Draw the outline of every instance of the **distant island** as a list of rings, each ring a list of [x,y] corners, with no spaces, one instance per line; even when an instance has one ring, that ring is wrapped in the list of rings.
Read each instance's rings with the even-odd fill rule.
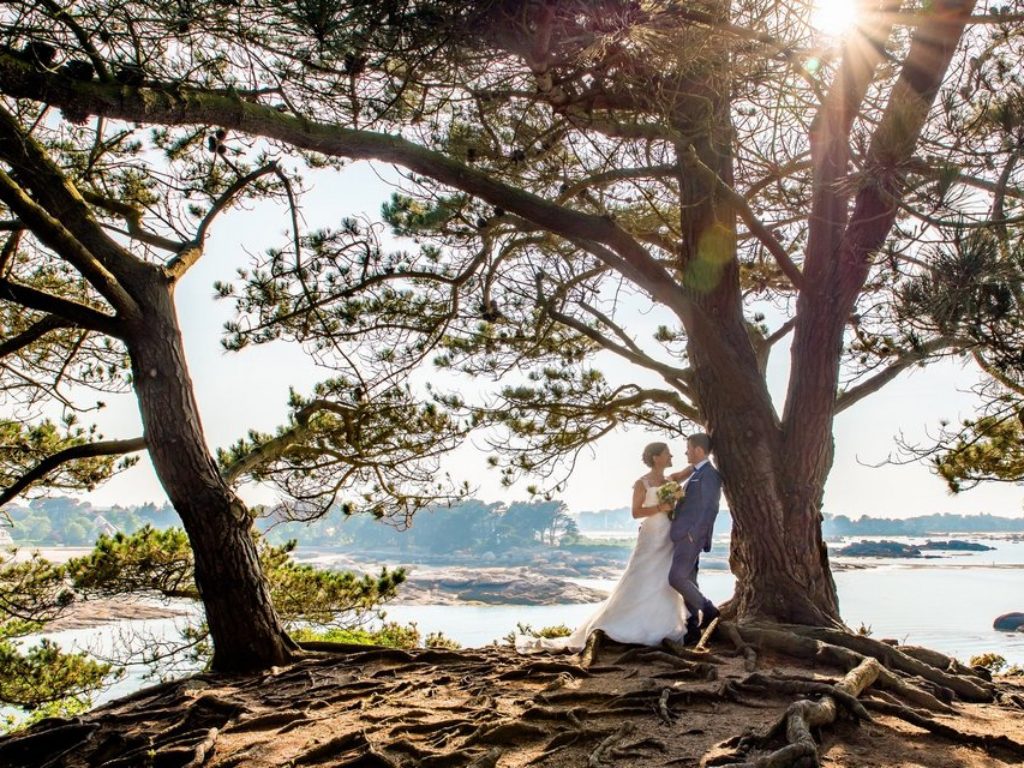
[[[850,544],[835,550],[832,554],[840,556],[853,557],[875,557],[918,558],[926,556],[924,551],[992,551],[997,548],[974,542],[960,541],[928,541],[923,544],[912,545],[888,540],[862,541]]]
[[[573,513],[559,500],[515,501],[508,503],[467,499],[457,505],[420,511],[406,530],[390,521],[335,509],[322,518],[308,523],[284,521],[269,511],[256,521],[257,528],[274,543],[296,540],[300,546],[359,552],[393,553],[407,559],[413,555],[442,558],[456,552],[467,556],[480,555],[486,561],[508,560],[507,554],[558,550],[620,557],[639,526],[628,507]],[[161,529],[181,524],[169,503],[99,508],[71,497],[57,497],[35,499],[28,504],[6,507],[12,526],[0,528],[0,543],[22,546],[91,546],[101,533],[132,533],[147,525]],[[826,538],[876,536],[942,536],[975,533],[1024,533],[1024,516],[1012,518],[983,513],[974,515],[933,514],[902,519],[862,516],[856,520],[844,515],[823,515],[823,534]],[[732,526],[728,510],[722,509],[715,526],[715,535],[728,534]]]

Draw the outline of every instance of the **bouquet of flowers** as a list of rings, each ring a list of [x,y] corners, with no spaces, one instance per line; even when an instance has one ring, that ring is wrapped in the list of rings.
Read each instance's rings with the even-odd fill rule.
[[[657,492],[657,496],[659,503],[671,504],[673,508],[668,514],[671,520],[674,516],[674,509],[676,502],[684,496],[684,491],[680,484],[674,481],[670,481],[658,487]]]

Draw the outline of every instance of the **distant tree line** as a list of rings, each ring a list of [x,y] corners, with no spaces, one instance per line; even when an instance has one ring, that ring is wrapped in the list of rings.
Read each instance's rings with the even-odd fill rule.
[[[564,502],[557,500],[490,502],[469,498],[450,507],[436,506],[424,510],[408,528],[367,514],[354,514],[339,507],[313,522],[281,521],[270,511],[256,521],[256,527],[275,545],[295,540],[299,545],[439,554],[450,552],[503,552],[516,548],[567,546],[594,531],[635,532],[638,524],[627,507],[570,514]],[[170,503],[102,508],[69,497],[37,498],[26,506],[6,508],[12,526],[8,530],[15,544],[39,546],[91,546],[100,534],[132,534],[147,526],[159,530],[175,526],[178,520]],[[1013,518],[986,514],[935,514],[898,519],[866,516],[824,515],[823,530],[825,536],[894,535],[1024,532],[1024,517]],[[727,510],[723,510],[716,524],[716,534],[727,534],[732,524]]]
[[[919,516],[902,519],[877,518],[864,515],[855,520],[843,515],[824,515],[823,531],[826,536],[880,535],[904,535],[911,536],[931,534],[1024,532],[1024,517],[1013,518],[1001,517],[985,513],[972,515],[950,514],[946,513]]]
[[[256,521],[256,527],[264,533],[269,541],[279,544],[295,540],[301,545],[425,552],[439,554],[456,551],[501,552],[516,548],[555,546],[574,542],[579,536],[578,528],[563,502],[556,500],[518,501],[507,504],[470,498],[451,507],[436,506],[426,509],[406,528],[368,514],[353,514],[338,507],[314,521],[283,521],[270,511]],[[133,534],[147,526],[158,530],[176,526],[178,519],[169,503],[101,509],[69,497],[33,499],[27,506],[7,509],[11,525],[8,530],[15,544],[37,546],[91,546],[101,534]]]
[[[5,510],[11,526],[8,530],[13,541],[18,545],[55,546],[92,546],[100,534],[133,533],[148,525],[161,530],[181,523],[168,501],[159,506],[151,502],[142,505],[126,507],[118,505],[104,509],[95,508],[92,504],[68,497],[35,498],[25,506],[9,506]]]
[[[301,544],[371,550],[379,549],[438,554],[457,552],[503,552],[517,548],[551,547],[573,543],[579,539],[579,529],[564,503],[557,500],[517,501],[507,505],[501,502],[488,503],[472,497],[450,507],[431,507],[419,513],[407,528],[369,515],[347,514],[339,508],[312,522],[275,522],[272,516],[257,523],[270,541],[296,540]]]

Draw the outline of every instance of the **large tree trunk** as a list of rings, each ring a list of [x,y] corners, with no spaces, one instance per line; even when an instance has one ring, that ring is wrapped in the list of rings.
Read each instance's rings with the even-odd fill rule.
[[[159,478],[188,535],[195,559],[195,576],[214,646],[213,669],[222,672],[239,672],[263,669],[290,661],[296,648],[282,627],[270,597],[251,533],[252,520],[246,508],[224,481],[206,445],[186,361],[173,301],[173,286],[156,270],[131,288],[144,310],[145,321],[131,328],[127,343],[131,358],[134,383],[149,452]]]
[[[724,491],[733,519],[730,566],[737,579],[735,596],[727,609],[739,619],[768,619],[790,623],[830,626],[840,624],[837,595],[821,533],[821,503],[826,474],[812,478],[799,471],[806,463],[788,453],[783,434],[752,350],[747,343],[748,354],[737,354],[744,346],[742,319],[720,314],[713,323],[702,312],[692,319],[690,350],[702,412],[713,439],[716,459],[724,480]],[[813,454],[832,454],[831,434],[819,444],[805,444],[799,448]]]
[[[737,252],[737,211],[715,181],[688,168],[684,159],[679,174],[682,243],[681,266],[689,309],[684,318],[696,400],[712,439],[734,523],[730,561],[738,585],[728,611],[741,619],[764,618],[786,622],[828,626],[840,624],[837,597],[821,535],[821,501],[832,454],[831,419],[833,402],[813,404],[826,411],[829,428],[799,447],[788,446],[780,420],[773,406],[743,313]],[[711,114],[700,110],[701,123],[693,124],[685,107],[676,116],[676,126],[684,136],[706,132],[692,147],[700,161],[728,186],[734,184],[729,59],[724,57],[696,93],[713,106]],[[820,351],[838,368],[838,344]],[[722,21],[728,18],[728,6],[723,4]],[[803,472],[811,464],[817,471]]]

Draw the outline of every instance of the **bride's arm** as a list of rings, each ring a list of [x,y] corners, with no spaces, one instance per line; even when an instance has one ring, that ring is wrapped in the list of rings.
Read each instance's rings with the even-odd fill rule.
[[[633,489],[632,510],[632,518],[637,519],[652,516],[661,512],[666,512],[671,509],[671,505],[665,504],[660,504],[652,506],[643,506],[646,495],[646,487],[642,481],[638,480],[635,484]]]
[[[691,466],[687,466],[682,470],[668,476],[670,480],[678,482],[689,478],[694,472],[694,468]]]

